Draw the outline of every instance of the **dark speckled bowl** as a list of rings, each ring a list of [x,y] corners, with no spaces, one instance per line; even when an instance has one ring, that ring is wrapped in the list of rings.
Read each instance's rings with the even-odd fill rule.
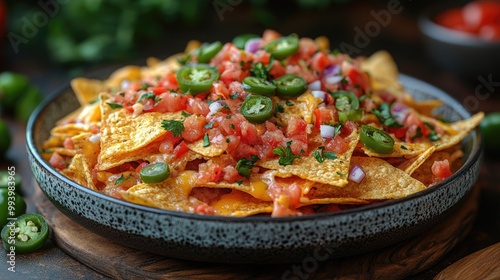
[[[424,191],[405,198],[336,213],[325,213],[308,216],[279,218],[259,217],[236,218],[205,216],[167,211],[138,205],[119,200],[88,189],[64,177],[43,160],[39,152],[40,145],[48,136],[56,121],[77,107],[77,101],[71,89],[66,88],[48,99],[31,117],[27,131],[28,154],[34,175],[42,190],[59,210],[85,227],[123,245],[176,258],[200,261],[235,263],[273,263],[302,261],[306,257],[320,258],[324,260],[325,256],[340,257],[357,254],[396,243],[422,232],[442,219],[459,203],[470,190],[477,178],[482,158],[481,147],[481,137],[476,129],[462,142],[465,155],[465,162],[462,168],[447,180]],[[436,88],[407,76],[401,76],[402,81],[408,90],[418,99],[440,98],[445,105],[437,112],[453,121],[469,117],[469,113],[455,100]]]

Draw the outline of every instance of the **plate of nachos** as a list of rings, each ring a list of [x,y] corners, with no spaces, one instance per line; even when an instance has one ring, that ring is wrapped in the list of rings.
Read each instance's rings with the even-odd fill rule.
[[[471,115],[453,98],[426,83],[401,74],[389,53],[380,51],[368,57],[353,58],[331,49],[326,37],[310,38],[282,34],[267,29],[262,35],[244,34],[227,43],[190,41],[184,51],[164,59],[148,58],[145,66],[127,66],[116,70],[107,77],[73,79],[68,87],[49,98],[31,117],[27,132],[30,161],[37,181],[44,192],[61,211],[95,232],[132,247],[177,258],[206,261],[246,263],[290,262],[300,260],[325,247],[332,257],[346,256],[392,244],[421,232],[439,220],[465,196],[475,182],[481,162],[480,136],[476,129],[485,114]]]

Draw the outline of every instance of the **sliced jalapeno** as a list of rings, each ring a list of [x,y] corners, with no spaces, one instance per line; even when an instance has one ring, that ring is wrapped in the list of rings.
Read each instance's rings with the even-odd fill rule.
[[[14,247],[16,253],[30,253],[42,247],[45,243],[49,234],[49,227],[43,216],[35,213],[28,213],[20,216],[14,221],[10,221],[3,229],[1,233],[2,240],[5,248],[9,248]]]
[[[273,112],[273,103],[271,98],[265,96],[253,95],[248,95],[240,107],[240,112],[249,122],[254,123],[263,123],[272,116]]]
[[[242,34],[235,37],[232,41],[232,42],[236,47],[240,49],[244,49],[247,41],[254,38],[258,38],[261,37],[256,34],[249,33],[247,34]]]
[[[13,188],[6,187],[8,188],[0,188],[0,228],[4,226],[9,220],[9,218],[14,218],[19,216],[25,213],[26,209],[26,204],[22,196],[14,190],[9,190]]]
[[[200,63],[207,63],[221,50],[223,46],[221,42],[217,41],[210,44],[206,43],[199,47],[196,51],[198,55],[197,60]]]
[[[337,91],[332,94],[335,99],[335,106],[338,111],[346,112],[348,111],[355,110],[359,109],[359,100],[357,96],[353,93],[348,91]]]
[[[263,48],[270,53],[274,57],[279,60],[285,59],[287,57],[294,54],[298,51],[299,45],[299,39],[294,36],[285,36],[287,37],[282,37],[274,40],[268,43]]]
[[[376,153],[383,154],[389,154],[393,152],[394,144],[395,143],[392,137],[382,130],[373,127],[368,125],[363,125],[361,128],[360,139],[364,146]]]
[[[204,92],[210,90],[214,81],[218,78],[219,74],[217,68],[206,64],[197,64],[195,65],[186,65],[178,69],[176,76],[178,83],[180,89],[185,92],[196,93]]]
[[[307,82],[301,77],[296,75],[288,74],[275,79],[272,81],[275,85],[277,89],[277,95],[280,97],[296,97],[300,95],[306,91],[307,87]]]
[[[266,80],[259,78],[251,76],[250,76],[243,79],[243,83],[242,86],[244,90],[254,94],[270,96],[274,95],[276,88],[276,86],[272,83]]]
[[[165,180],[169,177],[170,173],[169,167],[166,163],[162,162],[152,164],[148,165],[141,169],[140,174],[141,180],[145,183],[157,183],[161,182]]]
[[[9,172],[4,170],[5,171],[0,171],[0,188],[5,188],[14,189],[16,193],[21,193],[21,178],[17,173],[12,175],[13,174],[9,174]]]
[[[359,109],[355,110],[353,110],[346,112],[338,112],[338,118],[340,123],[344,124],[346,121],[350,120],[356,122],[360,121],[362,119],[364,112],[363,110]]]

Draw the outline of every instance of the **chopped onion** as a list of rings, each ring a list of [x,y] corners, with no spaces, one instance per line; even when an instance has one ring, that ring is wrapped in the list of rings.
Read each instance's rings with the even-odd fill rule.
[[[403,124],[406,118],[406,117],[410,111],[410,109],[406,106],[400,103],[396,102],[392,105],[391,110],[392,117],[398,122],[398,123]]]
[[[321,98],[319,99],[325,100],[326,96],[326,92],[319,90],[312,90],[312,95],[317,98]]]
[[[98,134],[93,134],[89,137],[89,141],[94,144],[98,143],[100,140],[100,133]]]
[[[348,179],[354,182],[359,183],[365,178],[366,174],[362,167],[354,164],[350,171]]]
[[[262,40],[261,38],[255,38],[253,39],[249,39],[245,44],[245,49],[244,47],[245,52],[254,53],[258,51],[260,47]]]
[[[333,138],[333,137],[335,133],[335,127],[328,125],[320,125],[320,133],[321,137],[326,139],[329,138]]]
[[[209,111],[210,109],[209,115],[212,115],[216,113],[221,109],[224,107],[225,103],[224,101],[220,100],[212,102],[209,106]]]
[[[323,72],[323,76],[335,76],[339,74],[340,70],[340,66],[338,65],[331,65],[327,67],[326,67]]]
[[[144,110],[144,105],[141,103],[136,103],[132,106],[133,110],[133,117],[136,117],[141,114]]]
[[[120,86],[122,90],[123,90],[129,87],[130,83],[130,81],[126,79],[124,79],[123,81],[122,79]]]
[[[317,90],[321,90],[321,81],[319,80],[315,80],[317,81],[312,82],[308,85],[308,89],[313,90],[311,91]]]
[[[334,84],[338,83],[342,81],[342,76],[329,76],[325,77],[325,82],[329,84]]]

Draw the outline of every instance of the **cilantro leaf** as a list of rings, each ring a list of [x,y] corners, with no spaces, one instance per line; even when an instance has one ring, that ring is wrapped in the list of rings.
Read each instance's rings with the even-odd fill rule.
[[[123,182],[131,177],[131,174],[129,174],[129,176],[125,178],[122,173],[121,176],[115,181],[115,185],[117,185],[123,183]]]
[[[250,172],[253,167],[254,163],[258,161],[260,159],[259,157],[255,155],[251,155],[250,158],[251,159],[244,158],[240,159],[237,163],[235,168],[237,169],[239,174],[244,177],[249,178],[250,176]]]
[[[318,149],[313,152],[313,155],[315,158],[319,163],[323,163],[325,159],[322,155],[322,152],[321,151],[318,147]],[[324,148],[325,147],[320,147],[320,148]]]
[[[436,141],[440,140],[440,139],[439,135],[435,132],[435,126],[427,122],[424,122],[425,125],[431,130],[428,136],[428,138],[432,141]]]
[[[181,115],[185,117],[188,117],[192,115],[192,114],[189,113],[184,111],[181,111]]]
[[[332,160],[338,159],[337,158],[336,153],[331,151],[323,151],[323,154],[322,155],[326,158]]]
[[[209,138],[208,133],[205,133],[203,139],[203,147],[207,147],[210,146],[210,142]]]
[[[274,149],[273,153],[280,156],[279,160],[279,164],[284,166],[289,165],[291,165],[294,159],[297,159],[301,157],[292,153],[290,146],[292,142],[293,141],[289,141],[286,143],[286,147],[280,146]]]
[[[181,136],[181,134],[185,129],[183,122],[175,120],[163,120],[161,124],[161,125],[165,130],[170,131],[172,132],[174,136],[179,137]]]
[[[286,100],[285,104],[288,106],[294,106],[294,103],[288,100]]]
[[[333,160],[337,159],[336,153],[331,151],[324,151],[324,146],[319,146],[318,149],[313,152],[313,155],[318,162],[323,163],[325,159],[328,159]]]
[[[408,150],[408,148],[406,146],[402,145],[399,147],[404,150]]]
[[[141,90],[147,90],[147,88],[151,86],[150,84],[146,83],[142,84],[142,85],[140,89]]]
[[[258,62],[254,64],[253,63],[250,69],[250,71],[255,77],[260,78],[266,80],[269,78],[269,70],[266,68],[262,62]]]
[[[400,124],[392,117],[390,109],[391,106],[387,103],[381,103],[378,109],[372,110],[372,113],[375,114],[379,121],[384,125],[390,127],[400,127],[404,126]]]
[[[100,101],[101,99],[101,97],[99,97],[89,102],[89,104],[94,104]]]
[[[214,123],[214,121],[212,121],[208,122],[207,124],[205,124],[204,128],[209,129],[211,129],[213,127]]]
[[[105,103],[113,110],[121,108],[123,108],[122,104],[115,103],[111,103],[107,102]]]
[[[151,100],[155,101],[157,96],[152,92],[147,92],[143,94],[142,94],[138,100],[136,101],[139,102],[140,102],[145,99],[153,99]]]
[[[234,100],[234,99],[238,98],[239,94],[240,93],[236,92],[233,94],[229,95],[230,99]]]

